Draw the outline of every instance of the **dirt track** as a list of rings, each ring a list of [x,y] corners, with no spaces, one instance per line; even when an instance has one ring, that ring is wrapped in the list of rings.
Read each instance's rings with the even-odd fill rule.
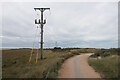
[[[91,66],[89,66],[88,62],[88,58],[92,53],[88,54],[84,54],[78,55],[67,60],[63,63],[62,67],[59,71],[59,75],[58,78],[101,78],[99,74],[96,72],[95,71]]]

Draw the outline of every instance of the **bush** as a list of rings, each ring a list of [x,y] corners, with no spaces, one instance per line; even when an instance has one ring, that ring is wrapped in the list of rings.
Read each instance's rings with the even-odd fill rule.
[[[93,58],[101,56],[102,57],[106,57],[112,55],[118,55],[118,49],[114,48],[110,49],[107,49],[96,51],[97,52],[90,56],[91,57],[95,57]]]
[[[80,53],[76,51],[73,51],[72,54],[76,55],[80,55]]]

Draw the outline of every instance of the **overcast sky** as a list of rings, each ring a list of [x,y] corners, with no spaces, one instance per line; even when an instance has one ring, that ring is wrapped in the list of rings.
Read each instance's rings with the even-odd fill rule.
[[[11,3],[4,3],[2,6],[2,35],[0,35],[0,38],[2,38],[2,43],[3,43],[2,47],[32,47],[34,43],[37,48],[38,46],[38,41],[40,37],[40,29],[36,29],[38,25],[33,24],[35,19],[40,17],[40,15],[36,15],[40,12],[34,12],[34,7],[48,7],[52,10],[48,11],[44,11],[44,18],[47,19],[47,23],[44,26],[44,48],[52,48],[55,46],[55,42],[57,41],[57,45],[61,47],[71,47],[90,48],[109,48],[118,47],[118,3],[116,2],[85,2],[87,3],[79,2],[71,2],[55,3],[51,2],[47,3],[43,2],[44,3],[36,3],[30,2],[32,3],[20,2],[15,2]],[[37,34],[36,36],[35,38],[35,34]]]

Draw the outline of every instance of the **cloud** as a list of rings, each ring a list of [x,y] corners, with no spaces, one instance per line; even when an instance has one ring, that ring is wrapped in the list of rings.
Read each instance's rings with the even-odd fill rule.
[[[47,18],[47,24],[45,24],[44,29],[44,47],[52,47],[56,46],[54,45],[56,41],[58,42],[59,46],[66,47],[107,47],[105,48],[112,47],[117,47],[118,33],[118,19],[117,7],[118,9],[117,3],[111,2],[89,3],[90,2],[85,3],[77,2],[79,3],[74,2],[52,3],[22,3],[18,2],[20,3],[4,3],[3,8],[3,20],[2,24],[3,24],[2,30],[3,32],[3,36],[7,36],[8,37],[3,37],[2,36],[3,40],[4,47],[10,46],[8,47],[20,47],[18,46],[31,47],[31,46],[35,40],[37,45],[40,35],[40,29],[36,30],[37,29],[35,24],[34,23],[34,19],[39,17],[41,17],[36,15],[36,13],[33,8],[36,7],[50,7],[52,11],[45,11],[44,14],[44,18]],[[37,30],[37,38],[35,39],[34,40],[35,36]]]

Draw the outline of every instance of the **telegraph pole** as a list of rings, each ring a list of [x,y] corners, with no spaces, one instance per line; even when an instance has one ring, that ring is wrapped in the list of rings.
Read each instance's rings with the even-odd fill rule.
[[[41,49],[41,61],[43,58],[43,53],[42,55],[43,51],[43,27],[46,22],[46,20],[43,21],[43,12],[46,10],[50,10],[50,8],[33,8],[36,10],[34,11],[39,10],[41,11],[41,19],[42,20],[38,19],[39,20],[35,19],[35,24],[40,24],[41,30],[41,43],[40,41],[41,47],[40,45]]]

